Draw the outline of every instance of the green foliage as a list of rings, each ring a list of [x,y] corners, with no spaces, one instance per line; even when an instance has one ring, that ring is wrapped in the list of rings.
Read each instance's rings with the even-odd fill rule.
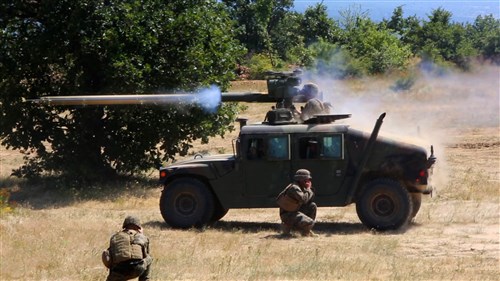
[[[249,79],[265,79],[264,72],[272,69],[276,69],[273,64],[270,56],[269,55],[261,54],[256,54],[249,59],[246,64],[247,64],[250,70],[250,74]]]
[[[233,26],[223,6],[215,1],[130,1],[120,0],[103,2],[98,0],[73,1],[67,0],[50,0],[27,5],[21,0],[0,3],[0,40],[2,44],[0,51],[0,136],[4,145],[16,149],[22,148],[27,152],[25,165],[18,170],[15,175],[29,177],[48,172],[86,180],[107,178],[118,173],[132,174],[149,169],[171,158],[177,153],[185,154],[193,140],[200,139],[205,143],[210,136],[221,135],[231,128],[238,107],[233,104],[225,104],[211,113],[197,107],[91,107],[85,108],[63,107],[44,107],[22,102],[24,99],[35,98],[45,95],[64,95],[110,93],[140,93],[179,89],[188,90],[215,84],[223,88],[228,86],[237,57],[241,56],[241,49],[232,36]]]
[[[6,213],[10,213],[14,210],[15,206],[15,203],[9,201],[11,192],[10,191],[9,189],[5,188],[0,188],[0,216],[6,214]]]
[[[493,17],[493,15],[489,15],[485,16],[478,16],[475,20],[473,24],[468,26],[468,37],[472,38],[473,46],[479,53],[484,59],[492,60],[498,64],[500,64],[500,20]]]
[[[405,76],[404,76],[396,80],[394,84],[391,88],[393,91],[398,92],[410,90],[416,82],[417,78],[415,74],[410,74]]]
[[[150,0],[85,0],[81,1],[61,0],[34,1],[15,0],[0,2],[0,139],[7,147],[26,151],[26,164],[17,171],[16,175],[29,177],[46,173],[59,174],[82,179],[104,178],[117,173],[132,174],[146,170],[172,158],[177,153],[186,154],[193,140],[200,139],[205,143],[210,136],[222,135],[231,125],[238,109],[235,104],[225,104],[209,112],[197,107],[93,107],[85,108],[63,107],[43,107],[22,101],[46,95],[65,95],[119,93],[144,93],[194,90],[214,84],[223,90],[227,89],[237,62],[251,69],[251,79],[263,79],[262,72],[272,69],[283,69],[285,65],[306,66],[321,74],[332,74],[337,78],[383,73],[396,69],[404,69],[412,56],[421,56],[424,66],[435,71],[441,67],[457,66],[468,71],[472,58],[479,57],[496,62],[500,61],[500,21],[492,16],[479,16],[473,24],[464,25],[452,22],[452,14],[444,9],[433,10],[427,20],[403,16],[403,7],[396,7],[391,18],[377,25],[369,19],[368,12],[354,6],[340,12],[341,19],[337,22],[327,17],[326,5],[320,3],[308,8],[304,14],[291,11],[293,0],[174,0],[170,1]],[[398,88],[411,87],[411,80],[400,80]],[[242,45],[247,48],[246,57]]]
[[[442,9],[436,9],[430,14],[428,22],[424,22],[419,39],[419,48],[422,52],[421,56],[429,59],[434,62],[441,63],[447,61],[451,62],[463,69],[468,69],[470,65],[470,59],[477,54],[476,50],[472,47],[472,41],[466,35],[465,29],[461,24],[453,23],[451,21],[451,13]]]
[[[340,40],[341,34],[340,28],[337,25],[332,19],[328,17],[326,4],[321,3],[317,3],[315,6],[307,8],[304,14],[304,16],[301,24],[302,32],[301,32],[304,36],[305,46],[307,47],[321,39],[332,43],[338,42]]]
[[[226,5],[228,10],[238,29],[236,35],[237,39],[247,48],[250,53],[264,53],[262,52],[270,53],[274,52],[270,35],[276,30],[280,23],[293,5],[293,0],[221,0]]]
[[[301,65],[307,58],[307,51],[304,44],[304,37],[301,31],[301,23],[303,16],[300,14],[295,12],[291,12],[285,14],[274,29],[270,31],[270,36],[273,48],[278,57],[292,64]]]
[[[357,21],[356,25],[351,27],[346,36],[349,40],[347,47],[351,55],[361,61],[366,68],[367,72],[371,74],[383,73],[395,69],[404,69],[411,55],[409,47],[401,43],[398,38],[386,29],[379,29],[371,20],[365,19],[361,19]]]
[[[340,12],[340,18],[337,22],[328,17],[325,3],[317,3],[307,8],[303,15],[290,10],[291,1],[223,0],[240,31],[236,36],[248,49],[250,57],[257,53],[271,54],[274,68],[282,59],[287,64],[311,67],[321,60],[323,65],[326,59],[312,57],[317,47],[308,48],[320,41],[336,44],[342,49],[343,65],[337,67],[342,71],[334,73],[344,73],[343,69],[347,65],[354,66],[348,68],[347,72],[374,74],[383,73],[397,69],[405,69],[409,61],[415,56],[422,58],[425,63],[433,63],[443,66],[457,66],[465,70],[470,68],[471,60],[479,55],[484,58],[495,62],[499,61],[500,37],[499,20],[495,20],[493,16],[479,17],[473,25],[465,25],[452,22],[452,14],[441,8],[432,11],[427,20],[417,18],[416,16],[404,17],[403,6],[396,7],[391,17],[377,24],[370,20],[368,11],[362,10],[361,5],[352,5]],[[331,64],[340,59],[339,53],[336,57],[326,60]]]
[[[322,40],[320,40],[309,47],[311,55],[316,59],[307,65],[314,72],[320,75],[337,78],[356,77],[363,76],[365,67],[359,61],[351,56],[348,51],[336,44],[329,43]]]

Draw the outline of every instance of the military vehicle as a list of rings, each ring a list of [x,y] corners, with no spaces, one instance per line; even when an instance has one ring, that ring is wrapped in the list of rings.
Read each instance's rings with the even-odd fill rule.
[[[160,210],[165,221],[171,226],[180,228],[199,227],[218,221],[231,209],[242,208],[277,208],[275,198],[289,182],[297,169],[304,168],[312,172],[315,191],[315,201],[319,207],[340,207],[355,204],[359,218],[367,227],[379,230],[397,229],[406,225],[419,211],[423,194],[431,194],[429,179],[435,159],[432,147],[430,157],[424,148],[377,136],[386,113],[379,117],[371,134],[357,130],[336,122],[341,119],[350,118],[348,114],[341,115],[315,114],[313,118],[298,120],[293,102],[307,102],[312,98],[299,89],[301,82],[301,71],[285,72],[267,72],[268,93],[251,92],[245,93],[220,93],[219,101],[260,102],[276,102],[276,106],[266,114],[265,121],[260,124],[247,125],[245,120],[241,118],[239,136],[233,143],[233,153],[206,157],[199,155],[192,159],[160,168],[160,182],[164,187],[160,200]],[[31,102],[53,105],[96,105],[201,103],[204,99],[195,94],[152,94],[148,95],[117,95],[61,96],[43,97]],[[321,93],[313,97],[321,98]]]
[[[433,154],[433,147],[429,158],[424,148],[377,136],[386,113],[380,115],[371,134],[363,132],[335,122],[340,119],[350,118],[350,114],[338,115],[317,115],[303,123],[297,123],[285,110],[273,109],[271,113],[276,117],[273,121],[248,125],[244,119],[240,120],[240,134],[233,142],[233,154],[197,157],[160,168],[160,181],[164,186],[160,200],[160,208],[163,218],[169,225],[180,228],[199,227],[218,221],[231,209],[277,208],[276,197],[291,180],[296,170],[303,168],[311,170],[315,192],[315,201],[319,207],[341,207],[355,203],[358,216],[362,223],[371,229],[382,230],[398,229],[405,226],[419,211],[423,194],[430,194],[432,190],[429,184],[430,175],[436,159]]]

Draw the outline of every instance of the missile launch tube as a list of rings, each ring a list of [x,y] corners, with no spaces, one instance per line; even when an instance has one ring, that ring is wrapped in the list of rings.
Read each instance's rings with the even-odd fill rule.
[[[55,105],[121,105],[154,104],[173,104],[186,103],[190,104],[199,102],[199,98],[197,95],[189,94],[143,94],[141,95],[97,95],[75,96],[50,96],[42,97],[38,99],[28,100],[29,101],[42,104]]]
[[[55,105],[140,105],[151,104],[155,105],[168,104],[197,104],[227,102],[276,102],[277,100],[265,93],[253,92],[247,92],[239,93],[237,92],[223,93],[218,92],[209,94],[156,94],[104,95],[91,95],[69,96],[49,96],[27,100],[28,101],[40,104]]]
[[[266,93],[254,92],[223,92],[221,95],[221,100],[224,102],[263,102],[261,103],[268,102],[277,102],[278,100],[274,97]]]

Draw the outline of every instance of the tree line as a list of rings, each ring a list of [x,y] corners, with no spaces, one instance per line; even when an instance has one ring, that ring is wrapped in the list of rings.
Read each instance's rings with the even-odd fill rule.
[[[371,21],[366,12],[354,9],[341,11],[341,19],[336,21],[328,17],[323,2],[310,7],[303,13],[293,11],[293,0],[81,0],[15,0],[0,2],[0,139],[3,146],[22,151],[26,161],[13,175],[34,179],[42,175],[68,178],[80,182],[114,178],[118,175],[133,175],[174,159],[176,154],[186,155],[192,142],[199,139],[205,144],[212,137],[234,129],[232,124],[240,108],[236,103],[223,103],[212,113],[198,107],[158,106],[54,107],[37,105],[24,101],[48,95],[87,95],[117,93],[147,93],[191,91],[214,85],[225,91],[237,74],[260,79],[263,71],[298,66],[340,78],[382,73],[406,68],[412,59],[468,70],[473,59],[499,63],[500,22],[491,15],[480,16],[472,23],[453,23],[451,13],[442,9],[433,10],[428,19],[419,19],[414,16],[403,17],[403,7],[396,8],[391,18],[378,23]]]
[[[223,0],[229,9],[230,16],[235,21],[238,41],[244,45],[247,51],[247,58],[243,63],[257,69],[250,76],[258,76],[261,72],[260,65],[275,67],[287,65],[297,65],[323,72],[333,74],[338,77],[347,77],[385,73],[389,71],[406,69],[411,61],[417,58],[423,63],[431,63],[445,67],[454,67],[464,70],[469,70],[473,61],[500,62],[500,21],[492,15],[478,16],[473,23],[461,23],[452,21],[452,13],[441,8],[430,11],[427,19],[421,19],[415,16],[404,17],[403,5],[395,8],[390,18],[377,23],[369,19],[369,11],[363,11],[356,6],[340,11],[340,17],[337,21],[328,16],[326,5],[321,2],[307,8],[303,14],[293,11],[293,0],[269,1]]]

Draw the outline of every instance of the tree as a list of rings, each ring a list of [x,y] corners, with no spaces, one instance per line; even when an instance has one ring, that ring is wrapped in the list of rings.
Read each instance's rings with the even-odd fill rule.
[[[400,34],[403,34],[405,27],[405,21],[403,17],[403,10],[402,6],[397,6],[394,10],[390,20],[386,22],[387,28],[391,29]]]
[[[366,70],[361,63],[361,61],[352,57],[346,47],[331,43],[326,42],[321,39],[319,41],[309,46],[310,54],[315,58],[308,66],[313,70],[312,72],[322,76],[341,79],[352,77],[362,76],[366,71]]]
[[[360,61],[369,74],[383,73],[395,69],[400,69],[405,68],[411,53],[409,47],[405,45],[388,29],[380,28],[369,19],[358,18],[355,25],[352,25],[347,31],[346,38],[349,38],[346,48],[352,57]]]
[[[327,42],[334,43],[340,41],[341,33],[340,29],[332,19],[328,17],[327,8],[323,3],[318,3],[314,6],[306,8],[302,22],[302,33],[305,39],[305,43],[306,47],[322,39]]]
[[[176,153],[186,154],[192,141],[200,138],[206,143],[209,136],[222,135],[230,129],[238,108],[233,104],[224,104],[210,113],[199,107],[161,107],[121,106],[75,108],[71,107],[45,107],[23,102],[23,100],[48,95],[64,95],[118,93],[141,93],[177,90],[190,90],[215,84],[223,88],[228,86],[237,57],[242,55],[240,45],[232,38],[233,26],[223,6],[215,0],[168,1],[154,0],[112,0],[108,1],[92,0],[75,1],[67,0],[26,1],[16,0],[0,3],[0,40],[0,137],[2,144],[14,149],[22,149],[26,152],[25,165],[15,172],[20,176],[33,176],[51,172],[79,179],[98,179],[119,173],[137,173],[160,165],[162,161],[173,159]]]
[[[392,30],[403,44],[409,46],[411,49],[413,54],[416,55],[419,51],[418,47],[420,38],[421,30],[420,20],[416,16],[412,16],[405,18],[403,16],[403,6],[399,6],[394,9],[391,19],[387,21],[383,21],[384,26],[380,26]]]
[[[290,8],[293,6],[293,0],[221,0],[227,7],[232,18],[239,28],[236,36],[241,43],[246,47],[249,53],[256,53],[272,52],[273,50],[271,43],[270,35]]]
[[[301,23],[303,18],[302,14],[295,12],[290,12],[285,14],[281,21],[279,21],[278,25],[270,32],[270,36],[273,48],[278,57],[292,64],[302,65],[307,58],[307,51],[304,45],[304,37],[301,31]]]
[[[463,69],[468,69],[471,57],[475,56],[477,53],[472,44],[472,40],[466,36],[466,30],[464,26],[458,23],[452,23],[451,21],[452,13],[440,8],[433,11],[429,17],[429,21],[424,22],[421,31],[419,48],[422,52],[421,56],[431,61],[440,63],[449,61]]]
[[[484,59],[488,59],[500,64],[500,20],[493,17],[493,15],[488,15],[486,16],[478,16],[472,25],[468,27],[468,36],[472,39],[474,47],[475,47]]]

